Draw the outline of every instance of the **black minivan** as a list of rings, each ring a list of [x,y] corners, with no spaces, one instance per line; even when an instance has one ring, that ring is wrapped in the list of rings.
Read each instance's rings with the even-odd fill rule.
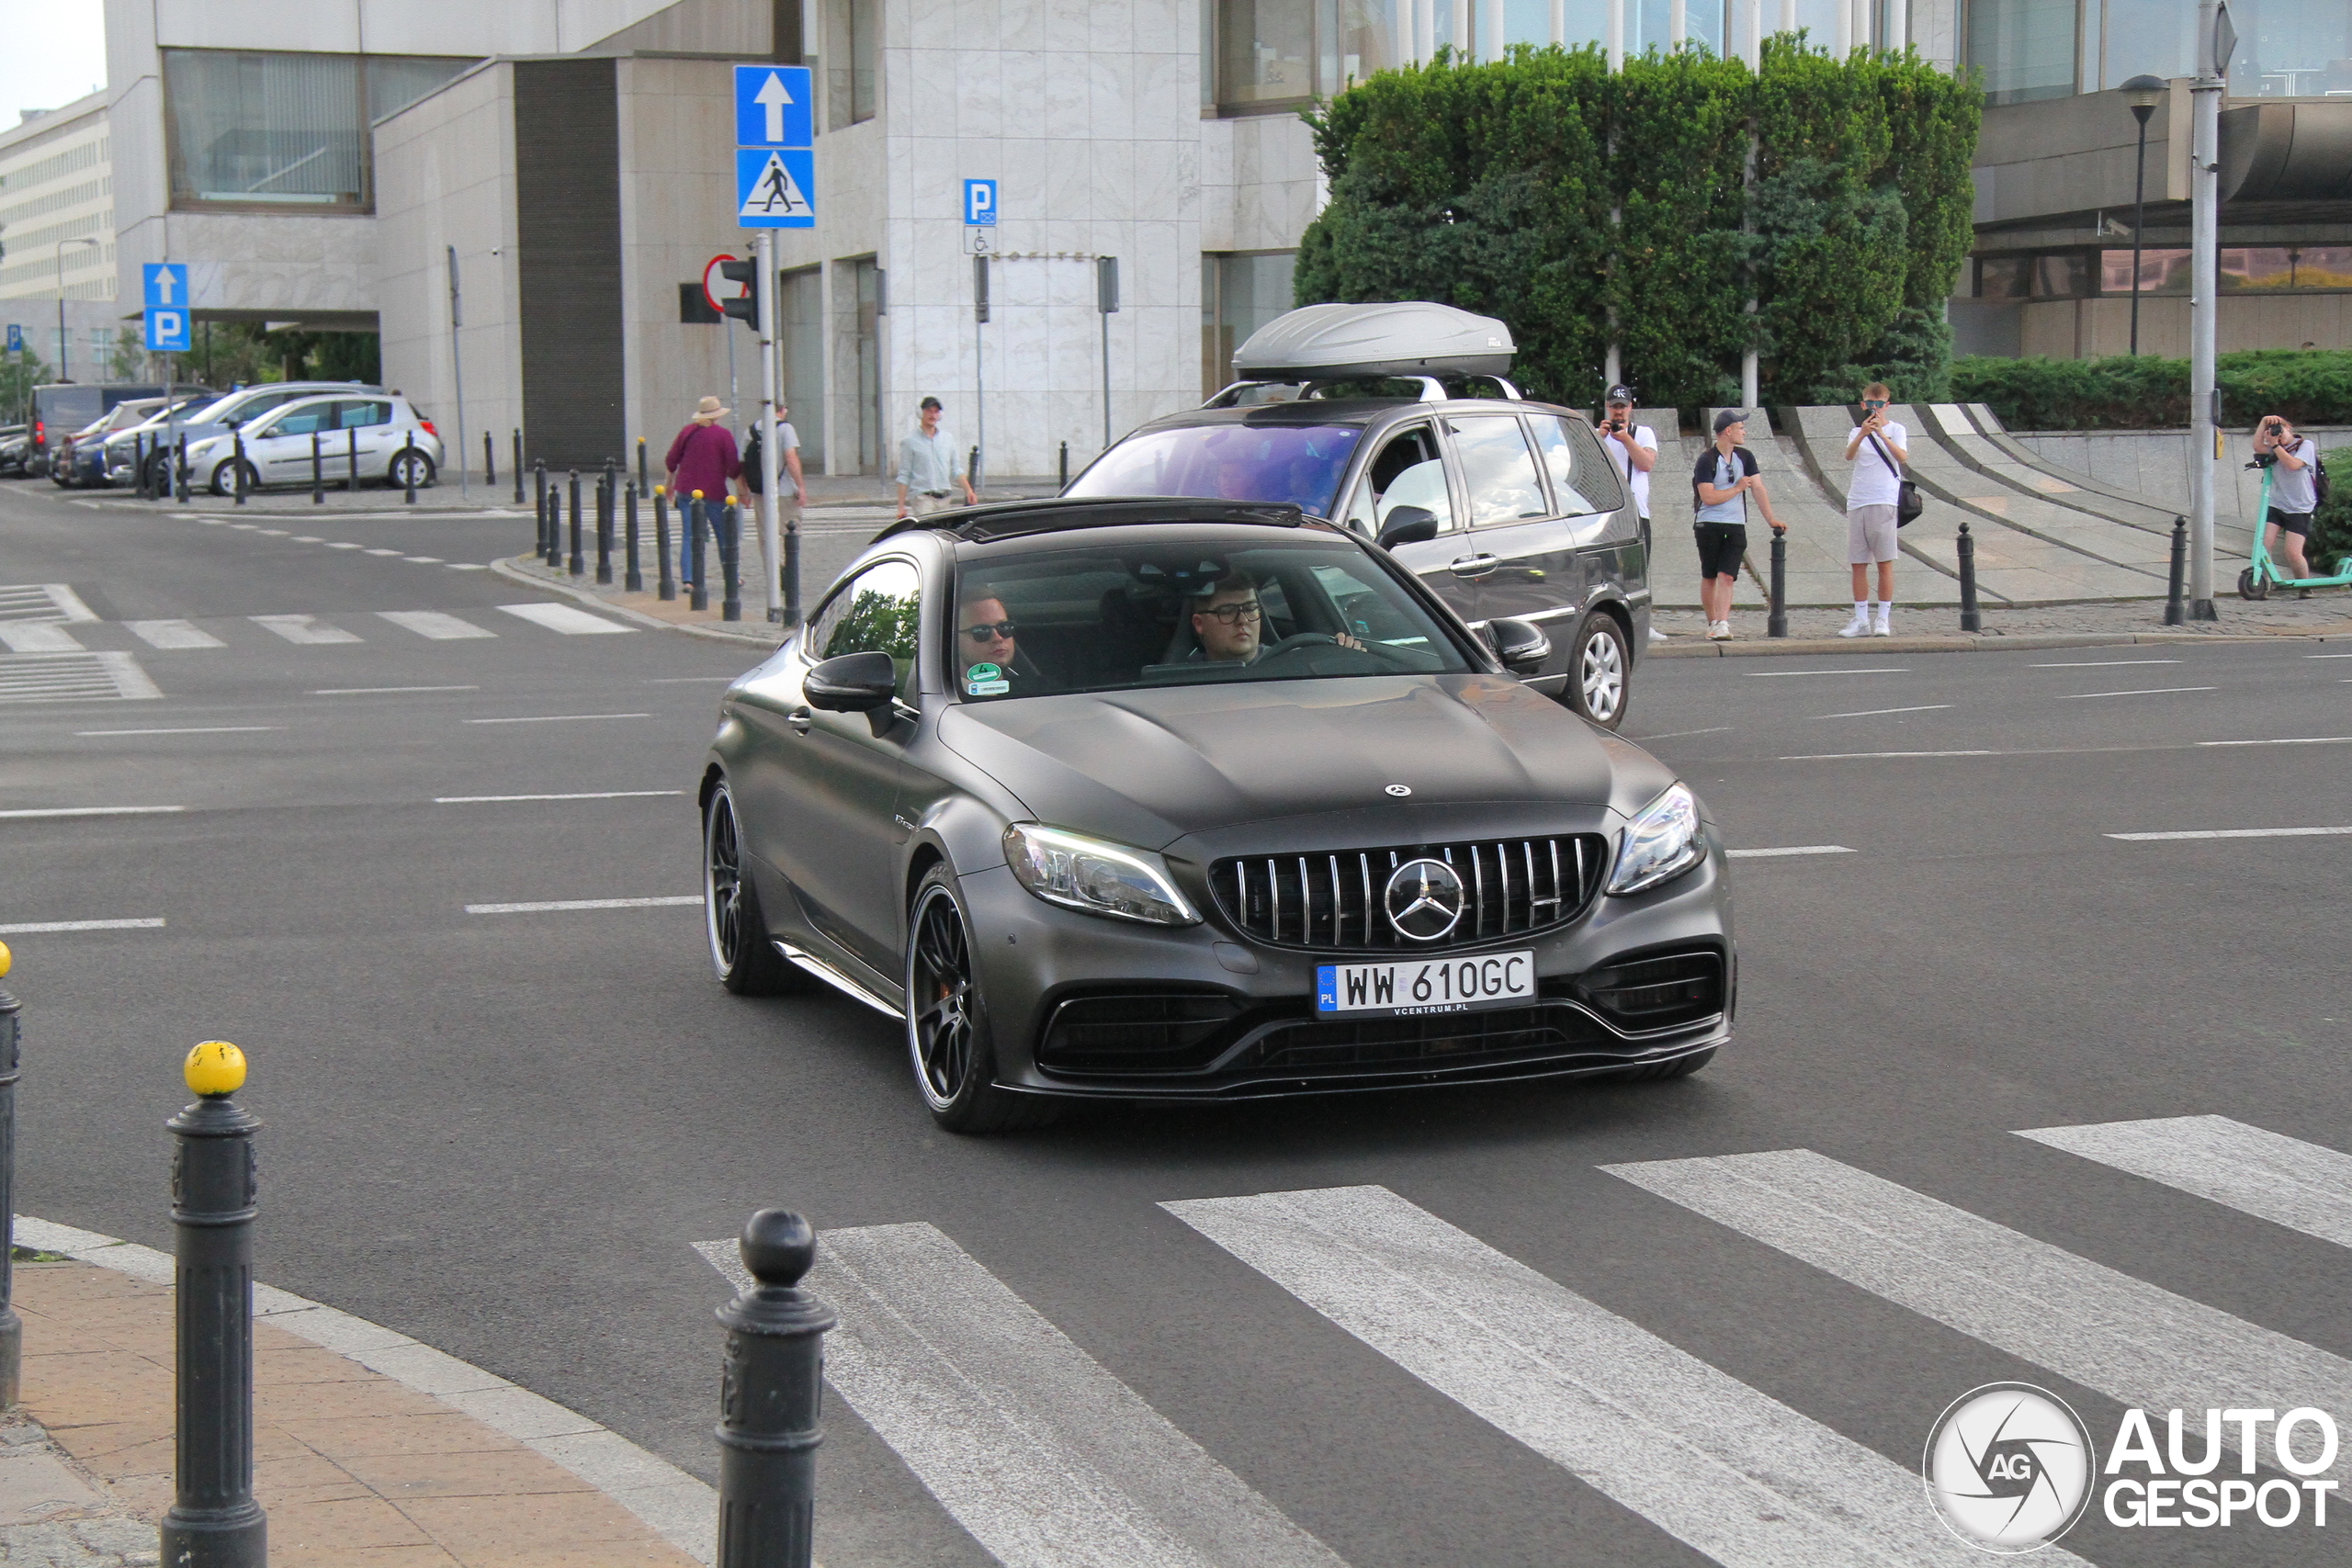
[[[1292,504],[1383,545],[1475,628],[1502,616],[1538,623],[1552,637],[1554,654],[1529,682],[1605,728],[1623,724],[1635,651],[1646,646],[1651,599],[1648,532],[1626,484],[1581,412],[1524,400],[1505,378],[1510,342],[1502,322],[1433,304],[1310,306],[1269,322],[1234,357],[1242,379],[1203,407],[1147,423],[1114,445],[1069,484],[1069,496],[1178,496]],[[1456,353],[1435,334],[1476,334],[1477,353]]]
[[[23,471],[28,476],[47,475],[57,441],[94,424],[125,400],[164,397],[168,389],[158,384],[66,383],[45,384],[33,389],[32,415]],[[196,389],[184,386],[171,390]]]

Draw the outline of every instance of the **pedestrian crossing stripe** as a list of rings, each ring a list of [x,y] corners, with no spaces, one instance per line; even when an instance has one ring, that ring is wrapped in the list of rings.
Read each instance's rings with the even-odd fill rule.
[[[129,654],[120,652],[81,652],[51,654],[38,653],[0,655],[0,705],[100,699],[143,700],[162,698],[163,694]]]
[[[12,653],[27,655],[86,654],[82,637],[92,632],[59,622],[0,621],[0,645]],[[497,605],[502,612],[565,636],[601,635],[633,632],[638,628],[566,604]],[[227,648],[223,638],[187,619],[169,618],[126,621],[118,624],[149,648],[168,652]],[[376,617],[413,635],[437,641],[494,638],[501,634],[456,614],[435,611],[375,611]],[[301,645],[337,645],[365,642],[360,635],[313,614],[245,616],[248,621],[287,641]]]
[[[99,618],[69,585],[55,583],[0,585],[0,622],[73,622],[94,621]]]
[[[2352,1248],[2352,1156],[2214,1114],[2022,1131],[2018,1134],[2323,1240]]]

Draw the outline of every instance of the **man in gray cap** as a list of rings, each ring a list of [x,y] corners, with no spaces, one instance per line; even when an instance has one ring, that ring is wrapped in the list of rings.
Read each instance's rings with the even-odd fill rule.
[[[1710,640],[1730,639],[1730,612],[1738,572],[1746,552],[1746,494],[1752,492],[1768,523],[1777,534],[1783,529],[1770,505],[1768,491],[1755,456],[1744,445],[1746,411],[1723,408],[1713,417],[1714,442],[1701,453],[1692,475],[1695,505],[1694,528],[1702,578],[1702,597]]]

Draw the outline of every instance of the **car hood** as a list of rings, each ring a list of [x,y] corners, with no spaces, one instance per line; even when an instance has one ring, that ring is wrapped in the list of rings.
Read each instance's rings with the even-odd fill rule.
[[[957,704],[941,719],[940,739],[1017,795],[1039,820],[1157,850],[1184,836],[1238,824],[1410,806],[1416,818],[1447,805],[1538,806],[1570,804],[1635,810],[1671,781],[1673,774],[1634,746],[1595,729],[1552,700],[1503,675],[1468,674],[1297,681],[1039,697],[992,705]]]

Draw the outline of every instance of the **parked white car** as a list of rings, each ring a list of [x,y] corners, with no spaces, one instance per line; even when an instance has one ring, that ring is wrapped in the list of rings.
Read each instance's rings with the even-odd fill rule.
[[[232,431],[192,444],[187,451],[191,482],[207,485],[215,495],[235,491],[237,446],[241,438],[249,491],[272,486],[307,485],[312,481],[315,449],[318,474],[328,484],[381,481],[398,487],[432,484],[445,452],[433,423],[397,392],[318,396],[289,402]]]

